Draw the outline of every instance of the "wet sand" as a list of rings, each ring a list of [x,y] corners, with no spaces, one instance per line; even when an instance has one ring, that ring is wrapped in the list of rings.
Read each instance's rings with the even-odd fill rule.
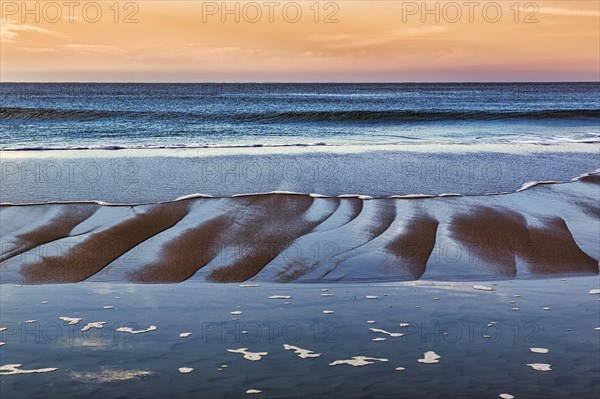
[[[512,194],[464,197],[460,196],[402,199],[319,198],[301,194],[270,194],[223,198],[193,198],[154,205],[112,206],[79,203],[0,207],[1,222],[9,227],[20,224],[20,215],[34,207],[38,215],[8,238],[11,249],[0,264],[0,280],[4,283],[39,284],[89,281],[126,281],[146,283],[172,283],[188,280],[223,282],[262,281],[337,282],[414,280],[423,277],[443,281],[483,279],[531,278],[598,274],[600,235],[597,218],[590,215],[590,208],[598,212],[597,184],[593,177],[560,184],[539,184]]]

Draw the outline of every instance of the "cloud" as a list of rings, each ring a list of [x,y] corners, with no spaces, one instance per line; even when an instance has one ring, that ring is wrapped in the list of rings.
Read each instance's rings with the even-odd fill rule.
[[[540,7],[537,13],[540,14],[545,14],[563,16],[569,16],[592,17],[600,17],[600,12],[598,11],[590,10],[570,9],[554,7]],[[520,8],[522,11],[529,12],[533,11],[531,8],[527,9]]]
[[[27,24],[21,24],[16,21],[12,20],[3,21],[0,25],[0,41],[5,42],[14,42],[16,37],[22,32],[28,32],[58,37],[67,37],[66,35],[60,32],[53,31],[36,26]]]

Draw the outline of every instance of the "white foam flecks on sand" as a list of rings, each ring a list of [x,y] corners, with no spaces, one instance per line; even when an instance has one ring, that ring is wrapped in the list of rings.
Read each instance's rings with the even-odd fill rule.
[[[240,284],[239,287],[243,288],[260,287],[260,285],[258,284]]]
[[[229,313],[232,315],[241,315],[242,313],[242,311],[233,311]]]
[[[542,309],[547,311],[552,309],[549,307],[543,307]]]
[[[428,351],[424,353],[424,358],[418,360],[419,363],[428,364],[434,364],[439,363],[439,359],[442,357],[438,355],[433,351]]]
[[[550,364],[540,363],[531,363],[533,364],[528,364],[526,365],[537,371],[552,371],[551,366]]]
[[[248,389],[246,392],[246,394],[258,394],[262,393],[262,391],[257,389]]]
[[[514,396],[506,393],[503,393],[499,395],[500,398],[505,399],[514,399]]]
[[[41,301],[41,304],[48,304],[48,301]]]
[[[388,340],[385,338],[378,337],[380,338],[375,338],[371,340],[374,342],[380,342]]]
[[[102,383],[120,381],[125,381],[137,378],[140,378],[152,375],[152,372],[145,370],[122,370],[106,368],[103,367],[100,371],[88,371],[86,372],[72,371],[70,375],[72,379],[85,382],[98,382]]]
[[[354,356],[350,359],[342,360],[336,360],[328,365],[333,366],[345,364],[350,365],[356,367],[362,367],[370,364],[374,364],[376,361],[381,362],[388,362],[388,359],[384,358],[377,358],[361,356]]]
[[[374,328],[370,328],[369,330],[374,333],[379,333],[388,335],[391,337],[401,337],[405,335],[402,333],[395,333],[389,332],[383,329]]]
[[[8,364],[6,365],[0,366],[0,375],[7,375],[24,374],[43,373],[52,372],[58,370],[57,368],[46,368],[26,370],[20,369],[23,364]]]
[[[593,289],[589,291],[588,294],[594,295],[599,294],[600,294],[600,289]]]
[[[181,373],[184,374],[188,374],[192,372],[193,372],[194,369],[190,367],[181,367],[177,370]]]
[[[325,297],[330,297],[334,296],[334,294],[328,293],[321,293],[320,296]]]
[[[375,321],[373,320],[369,320],[368,319],[367,324],[375,324]]]
[[[108,306],[103,306],[103,309],[112,309],[115,307],[111,305],[106,305]]]
[[[105,323],[107,322],[91,322],[84,326],[84,327],[80,330],[84,332],[89,330],[93,328],[100,329],[102,329]]]
[[[472,288],[476,290],[485,291],[495,291],[495,289],[491,287],[483,285],[473,285]]]
[[[31,319],[33,320],[26,320],[25,323],[32,324],[32,323],[36,323],[38,321]]]
[[[182,332],[184,333],[180,333],[179,336],[181,338],[186,338],[192,335],[192,333],[190,332]]]
[[[82,319],[80,318],[62,317],[59,317],[59,319],[64,321],[70,325],[75,325],[79,323]]]
[[[515,307],[511,309],[513,310],[511,311],[518,311],[521,309],[517,307]]]
[[[258,361],[262,359],[262,357],[267,356],[269,352],[252,352],[248,351],[248,348],[241,348],[237,349],[227,349],[228,352],[232,353],[236,353],[243,354],[244,359],[252,361]]]
[[[334,311],[330,310],[323,310],[323,312],[321,313],[326,314],[334,314]]]
[[[321,356],[321,354],[319,353],[314,353],[314,351],[309,350],[300,348],[300,347],[295,346],[286,344],[283,344],[283,346],[286,351],[293,350],[298,356],[299,357],[304,359],[309,358],[316,358]]]
[[[273,295],[268,298],[270,299],[291,299],[291,296],[287,295]]]
[[[371,295],[366,295],[365,298],[368,299],[379,299],[379,296]]]
[[[134,330],[130,327],[120,327],[116,329],[116,331],[121,332],[133,334],[138,334],[150,332],[157,330],[157,326],[151,325],[146,329],[138,330]]]
[[[539,348],[533,347],[535,348],[530,348],[530,351],[534,353],[545,354],[549,352],[549,350],[545,348]]]

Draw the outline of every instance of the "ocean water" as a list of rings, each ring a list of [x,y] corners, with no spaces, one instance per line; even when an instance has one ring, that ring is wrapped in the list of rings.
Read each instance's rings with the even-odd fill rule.
[[[0,83],[0,149],[92,148],[115,149],[122,148],[303,145],[349,145],[457,143],[464,144],[491,143],[527,143],[600,142],[600,82],[586,83],[439,84],[46,84]]]

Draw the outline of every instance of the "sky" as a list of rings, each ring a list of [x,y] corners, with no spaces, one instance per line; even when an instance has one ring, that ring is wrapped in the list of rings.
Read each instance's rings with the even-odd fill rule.
[[[493,81],[600,81],[600,2],[594,0],[538,1],[399,1],[340,0],[336,1],[216,1],[87,1],[0,1],[0,81],[165,82],[362,82]]]

